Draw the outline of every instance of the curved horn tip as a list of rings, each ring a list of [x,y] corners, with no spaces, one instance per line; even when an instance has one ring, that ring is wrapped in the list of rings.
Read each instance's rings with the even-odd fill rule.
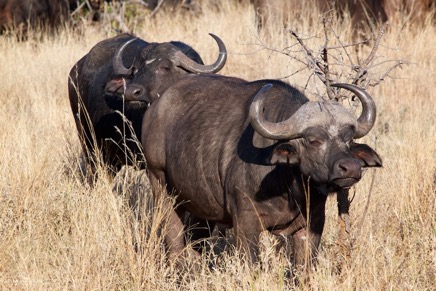
[[[112,61],[113,65],[114,72],[119,75],[126,75],[130,74],[130,69],[132,68],[126,68],[123,63],[122,60],[122,54],[124,50],[127,46],[127,45],[140,38],[136,37],[135,37],[127,41],[116,51]]]
[[[220,71],[224,66],[226,62],[227,58],[227,50],[223,41],[217,36],[211,33],[209,33],[215,40],[218,45],[219,49],[219,54],[217,60],[211,65],[201,65],[196,63],[191,59],[186,56],[183,52],[177,51],[175,56],[178,62],[179,62],[177,66],[179,66],[193,73],[216,73]]]
[[[263,90],[264,92],[264,90],[268,91],[273,85],[272,83],[267,83],[269,84],[263,85],[261,90]]]
[[[270,83],[266,83],[268,84],[263,85],[257,92],[254,98],[254,100],[257,104],[258,99],[260,99],[262,95],[266,93],[270,90],[273,85]]]
[[[215,39],[218,39],[216,38],[220,39],[218,36],[212,33],[209,33],[209,35]]]
[[[256,111],[262,110],[260,108],[261,105],[259,104],[264,102],[260,102],[262,98],[263,99],[267,96],[264,96],[271,88],[273,86],[271,83],[267,83],[267,84],[262,85],[262,87],[257,91],[252,100],[252,104],[253,106],[254,107],[250,108]],[[254,114],[254,111],[253,112]]]
[[[360,138],[364,136],[369,133],[375,123],[376,115],[376,106],[374,101],[372,97],[367,93],[365,89],[353,84],[336,83],[331,86],[347,89],[353,93],[359,98],[363,108],[360,117],[357,119],[358,125],[354,138]]]
[[[226,55],[227,51],[226,47],[222,39],[216,35],[212,33],[209,33],[210,36],[217,42],[219,47],[220,47],[220,53],[225,53]]]
[[[300,124],[291,116],[288,120],[279,122],[272,122],[268,121],[263,117],[263,113],[264,109],[263,104],[267,96],[267,91],[269,91],[273,85],[271,83],[267,83],[262,86],[257,92],[255,96],[250,105],[249,113],[250,123],[256,133],[266,138],[274,140],[287,139],[293,139],[299,137],[301,131],[299,127]]]
[[[123,50],[126,46],[134,41],[135,41],[140,38],[136,37],[134,38],[133,38],[125,42],[119,50]]]
[[[262,95],[263,94],[264,94],[270,90],[272,86],[272,84],[270,83],[263,85],[262,88],[260,88],[259,92],[258,90],[255,96],[257,97]]]

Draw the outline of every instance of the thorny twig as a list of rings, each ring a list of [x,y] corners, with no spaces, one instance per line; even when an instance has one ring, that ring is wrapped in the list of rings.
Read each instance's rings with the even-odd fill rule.
[[[368,86],[374,87],[380,84],[395,68],[400,67],[401,69],[401,65],[405,64],[409,64],[409,62],[401,60],[397,60],[395,64],[388,69],[383,75],[379,77],[379,80],[372,81],[370,80],[368,84]]]
[[[329,98],[329,99],[333,100],[334,98],[334,93],[331,86],[330,77],[330,73],[327,46],[328,48],[329,39],[328,30],[331,25],[332,19],[330,14],[328,18],[323,18],[324,33],[325,37],[325,41],[322,52],[323,56],[324,65],[322,69],[324,73],[325,77],[325,81],[327,94]]]
[[[297,33],[292,30],[288,30],[297,40],[306,53],[307,57],[306,61],[308,61],[307,66],[311,68],[315,69],[315,72],[320,79],[321,79],[323,83],[326,83],[325,78],[325,74],[320,73],[323,71],[324,67],[324,61],[314,55],[313,50],[312,50],[308,47],[306,45],[303,41],[297,34]]]
[[[258,36],[254,36],[257,37],[258,45],[259,45],[267,50],[281,54],[286,56],[302,64],[303,66],[302,68],[296,71],[285,77],[278,78],[281,79],[285,79],[298,73],[306,69],[308,66],[306,59],[302,58],[300,58],[294,54],[292,54],[297,52],[291,51],[288,50],[292,47],[297,46],[297,44],[296,44],[289,46],[282,50],[277,49],[273,47],[270,47],[266,46]],[[311,74],[308,79],[308,83],[313,74]],[[303,88],[307,89],[307,85]]]
[[[381,40],[384,34],[388,24],[388,22],[385,22],[381,27],[378,34],[377,38],[376,38],[372,49],[367,58],[362,63],[360,66],[358,65],[353,68],[357,73],[357,74],[352,82],[352,84],[358,85],[365,81],[368,74],[368,70],[370,65],[373,61],[375,56]]]
[[[380,27],[378,35],[374,43],[374,45],[370,53],[367,58],[363,63],[363,66],[366,67],[371,63],[376,55],[376,52],[380,44],[382,38],[387,28],[388,24],[388,22],[386,22]]]
[[[288,75],[281,77],[280,77],[276,79],[283,80],[288,79],[290,77],[297,74],[306,69],[306,66],[303,66],[303,67],[292,73]]]
[[[396,68],[404,64],[408,64],[408,62],[400,60],[386,61],[396,63],[377,79],[368,79],[369,71],[378,65],[373,63],[377,56],[377,52],[379,48],[382,38],[387,28],[387,22],[382,25],[375,40],[370,52],[361,64],[355,64],[351,56],[346,48],[353,47],[357,47],[368,41],[349,44],[344,44],[336,32],[331,28],[332,18],[331,14],[327,14],[323,19],[324,35],[324,44],[317,53],[309,47],[303,39],[294,31],[290,29],[290,34],[296,39],[297,43],[300,47],[300,52],[304,53],[305,57],[301,58],[287,51],[271,50],[280,52],[303,64],[313,71],[310,76],[309,81],[315,74],[325,86],[328,98],[332,100],[339,100],[340,98],[337,93],[338,89],[330,87],[332,83],[341,83],[341,77],[345,75],[347,83],[351,83],[365,88],[369,86],[373,87],[378,85]],[[341,49],[350,63],[348,66],[344,63],[340,53],[339,56],[330,53],[330,51]],[[339,45],[330,45],[330,33],[334,34],[335,38]],[[347,67],[347,70],[340,70],[340,74],[332,68],[334,67]],[[331,58],[335,60],[335,64],[330,61]],[[348,75],[345,74],[348,70]]]

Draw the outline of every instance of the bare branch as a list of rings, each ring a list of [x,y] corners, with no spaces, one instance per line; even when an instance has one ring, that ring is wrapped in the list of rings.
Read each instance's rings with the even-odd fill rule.
[[[381,40],[386,30],[388,23],[389,22],[385,22],[381,27],[378,34],[371,51],[365,61],[364,60],[360,66],[355,66],[355,71],[356,69],[357,74],[352,83],[356,85],[358,85],[366,81],[368,74],[368,70],[369,66],[373,61],[376,55],[377,50],[378,50]]]
[[[325,82],[327,94],[330,100],[335,100],[334,93],[331,87],[330,76],[330,71],[328,57],[328,49],[327,49],[329,41],[328,26],[331,25],[331,16],[330,14],[328,18],[324,17],[323,20],[324,31],[325,37],[325,41],[322,52],[323,52],[323,62],[324,60],[323,70],[325,77]]]
[[[398,60],[395,64],[386,71],[379,79],[379,80],[372,82],[370,81],[368,84],[368,86],[374,87],[380,84],[385,78],[389,76],[389,75],[395,68],[400,67],[401,69],[401,65],[405,64],[409,64],[410,63],[400,60]]]
[[[384,22],[379,31],[378,35],[375,41],[372,49],[366,60],[364,61],[362,65],[363,67],[367,67],[373,60],[375,56],[379,46],[382,38],[387,28],[388,24],[388,22]]]
[[[371,70],[372,69],[376,67],[381,66],[381,65],[394,62],[394,63],[401,62],[400,66],[401,65],[405,64],[408,65],[413,64],[412,62],[401,60],[385,60],[371,66]]]
[[[289,57],[303,64],[307,67],[309,66],[305,59],[304,60],[290,53],[286,52],[282,51],[284,50],[280,50],[273,48],[264,46],[266,49],[271,51],[276,52]]]
[[[290,74],[283,77],[282,77],[276,78],[280,80],[286,79],[295,75],[301,72],[302,71],[307,69],[307,66],[306,65],[296,71]]]
[[[289,31],[296,39],[299,43],[310,58],[313,64],[314,64],[319,68],[322,70],[324,66],[323,61],[318,58],[314,56],[313,52],[310,48],[306,46],[302,39],[297,35],[297,33],[292,30],[289,30]]]
[[[92,7],[88,0],[85,0],[84,2],[89,10],[91,11],[92,9]]]
[[[266,49],[286,56],[308,68],[311,72],[307,79],[304,89],[306,92],[309,85],[321,82],[325,85],[325,91],[320,94],[315,93],[316,96],[333,100],[338,100],[350,97],[339,95],[340,90],[331,87],[331,83],[349,83],[357,85],[364,88],[377,86],[397,68],[409,63],[402,60],[387,61],[376,54],[381,46],[382,39],[388,26],[387,22],[382,25],[367,56],[363,58],[363,62],[354,61],[350,48],[354,48],[355,53],[363,49],[362,44],[368,44],[370,40],[352,43],[344,43],[337,32],[333,28],[334,12],[336,11],[332,10],[324,15],[322,19],[323,29],[323,33],[322,37],[323,43],[319,49],[315,50],[309,44],[316,38],[320,36],[308,36],[302,37],[293,29],[288,30],[290,34],[297,41],[293,44],[289,45],[283,49],[277,49],[268,47],[257,37],[261,46]],[[305,70],[301,68],[280,79],[288,78]],[[374,69],[379,66],[386,71],[375,74]],[[319,88],[314,85],[314,89],[318,92]],[[379,60],[383,60],[375,64],[375,60]],[[388,63],[396,62],[392,65]]]
[[[336,32],[337,31],[332,30],[339,44],[339,48],[342,48],[346,55],[348,59],[351,64],[353,63],[353,60],[350,55],[346,49],[348,47],[353,47],[355,48],[356,46],[361,45],[367,42],[368,41],[357,42],[359,43],[354,43],[346,45],[343,44],[339,36]],[[334,48],[333,48],[331,49],[336,49]]]

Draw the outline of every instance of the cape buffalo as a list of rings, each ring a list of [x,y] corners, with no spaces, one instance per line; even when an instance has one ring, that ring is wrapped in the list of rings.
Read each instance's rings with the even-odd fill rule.
[[[20,25],[24,26],[23,33],[27,30],[27,26],[30,25],[31,27],[42,26],[46,25],[50,28],[56,28],[69,18],[70,5],[72,5],[76,2],[73,0],[2,0],[0,3],[0,30],[6,30],[4,29],[19,27]]]
[[[142,117],[151,101],[156,99],[173,83],[191,73],[213,73],[218,71],[224,66],[226,59],[226,50],[222,41],[217,37],[212,35],[219,45],[220,52],[217,61],[211,65],[204,65],[199,55],[189,46],[181,42],[157,43],[148,43],[128,34],[124,34],[103,41],[94,46],[90,51],[74,65],[70,72],[68,82],[70,103],[84,151],[87,155],[88,161],[93,160],[97,149],[101,150],[103,162],[116,172],[125,164],[132,164],[135,160],[142,167],[143,163],[141,146],[138,140],[141,133]]]
[[[305,245],[310,246],[311,259],[315,258],[324,225],[327,194],[352,186],[361,179],[362,167],[379,167],[383,164],[377,153],[367,145],[355,143],[353,139],[361,138],[369,132],[375,122],[376,108],[374,101],[365,91],[353,85],[339,84],[334,85],[351,91],[360,99],[363,109],[359,119],[336,101],[311,102],[294,87],[277,80],[263,80],[248,82],[237,78],[214,75],[198,75],[184,78],[169,88],[162,97],[151,105],[144,117],[142,139],[151,185],[156,199],[161,199],[167,192],[176,195],[177,208],[171,213],[165,240],[170,256],[178,257],[185,246],[181,216],[187,210],[197,217],[233,227],[239,249],[252,261],[257,261],[259,234],[265,229],[276,235],[292,235],[296,267],[304,264]],[[159,191],[161,185],[166,185],[166,191]]]

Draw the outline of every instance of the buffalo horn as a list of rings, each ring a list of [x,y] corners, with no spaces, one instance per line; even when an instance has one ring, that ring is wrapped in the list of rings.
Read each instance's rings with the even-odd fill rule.
[[[354,138],[360,138],[366,135],[372,128],[375,122],[376,116],[376,106],[374,101],[370,95],[363,89],[355,85],[349,84],[339,83],[330,85],[332,86],[347,89],[345,90],[351,91],[354,95],[358,97],[362,105],[362,112],[360,116],[357,120],[357,128],[355,133]]]
[[[218,45],[219,49],[219,55],[217,60],[211,65],[202,65],[197,63],[188,57],[180,51],[176,51],[175,57],[179,62],[178,66],[179,66],[190,72],[195,73],[216,73],[220,71],[224,66],[226,62],[227,56],[227,51],[225,45],[221,39],[217,36],[211,33],[209,34],[214,38]]]
[[[265,120],[262,113],[264,106],[263,106],[267,91],[272,87],[272,84],[267,84],[260,89],[254,98],[251,104],[250,109],[250,122],[255,131],[263,137],[275,140],[284,139],[293,139],[298,137],[301,135],[302,129],[298,126],[302,124],[294,121],[294,115],[288,119],[284,121],[276,123]]]
[[[139,38],[134,38],[124,43],[118,50],[113,58],[113,69],[115,74],[118,75],[130,75],[131,73],[131,69],[133,68],[126,68],[123,63],[122,58],[123,50],[132,42],[138,39]]]

